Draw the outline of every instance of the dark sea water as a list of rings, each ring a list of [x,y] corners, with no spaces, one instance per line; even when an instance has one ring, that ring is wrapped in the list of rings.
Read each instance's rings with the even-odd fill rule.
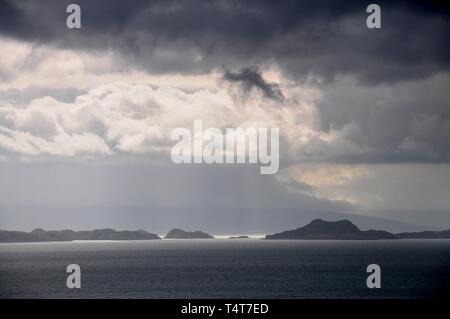
[[[0,298],[6,298],[429,298],[450,296],[450,240],[347,241],[273,241],[250,239],[207,239],[203,240],[168,240],[113,242],[76,242],[0,244]],[[382,271],[382,289],[367,289],[366,284],[366,266],[373,263],[380,264]],[[81,268],[81,289],[67,289],[66,284],[66,267],[70,264],[78,264]]]

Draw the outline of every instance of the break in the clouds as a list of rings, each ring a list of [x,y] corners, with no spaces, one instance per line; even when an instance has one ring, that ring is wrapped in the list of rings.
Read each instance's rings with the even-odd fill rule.
[[[8,177],[0,179],[0,208],[18,205],[59,206],[88,205],[107,206],[152,206],[154,211],[172,205],[200,212],[205,219],[213,207],[238,211],[244,207],[261,210],[270,206],[263,218],[268,226],[296,213],[307,215],[312,212],[353,212],[436,226],[450,225],[448,194],[450,186],[446,178],[450,171],[450,69],[450,48],[446,40],[450,21],[448,8],[435,3],[416,1],[379,1],[382,11],[382,29],[366,28],[366,3],[359,1],[193,1],[77,1],[82,10],[82,29],[66,29],[66,6],[73,1],[7,1],[0,1],[0,175]],[[176,127],[190,127],[197,118],[210,127],[280,127],[280,174],[269,180],[255,179],[232,168],[217,176],[214,169],[196,170],[182,169],[166,180],[158,171],[172,175],[170,131]],[[56,202],[52,195],[78,176],[83,176]],[[27,186],[22,171],[35,176],[35,189]],[[186,188],[198,176],[194,192],[174,187],[179,184]],[[52,168],[62,165],[57,177],[49,184]],[[245,176],[238,180],[239,188],[224,176]],[[426,210],[435,212],[436,219],[423,217]],[[117,173],[133,166],[132,176]],[[286,209],[283,217],[278,216],[276,207]],[[147,181],[134,182],[139,175],[148,177]],[[165,193],[177,188],[176,198]],[[88,165],[106,165],[101,170]],[[208,188],[212,179],[221,181]],[[258,219],[251,214],[245,218]]]

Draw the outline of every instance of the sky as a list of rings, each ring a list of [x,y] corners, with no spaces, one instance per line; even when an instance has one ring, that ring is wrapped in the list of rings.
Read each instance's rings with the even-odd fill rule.
[[[450,227],[450,47],[447,40],[450,23],[448,8],[429,1],[380,1],[382,28],[367,29],[367,1],[207,1],[76,1],[81,9],[81,29],[66,28],[66,6],[74,1],[1,1],[0,5],[0,229],[30,230],[37,227],[56,229],[89,229],[107,227],[163,232],[173,227],[208,230],[218,233],[262,232],[296,228],[316,217],[353,218],[363,226],[405,230],[411,224],[442,229]],[[191,128],[198,118],[208,127],[278,127],[280,131],[280,171],[273,175],[260,175],[258,164],[174,164],[170,159],[172,130],[177,127]]]

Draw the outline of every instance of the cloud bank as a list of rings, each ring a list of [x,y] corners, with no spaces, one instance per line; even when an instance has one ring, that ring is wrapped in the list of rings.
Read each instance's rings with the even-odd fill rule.
[[[421,223],[449,224],[450,124],[450,60],[447,36],[450,21],[448,8],[436,2],[394,0],[378,2],[382,9],[382,29],[372,31],[366,27],[366,4],[359,1],[210,1],[97,1],[79,0],[82,11],[82,30],[70,30],[65,27],[67,0],[17,1],[0,1],[0,190],[0,208],[25,202],[46,205],[96,205],[129,206],[134,202],[155,208],[176,205],[219,218],[220,213],[211,213],[211,207],[233,210],[238,218],[242,207],[264,205],[271,208],[264,217],[267,224],[277,223],[276,208],[286,205],[292,215],[326,210],[333,212],[353,211]],[[177,126],[191,128],[194,120],[202,120],[207,127],[280,127],[281,170],[274,180],[255,180],[251,169],[233,168],[222,174],[209,167],[175,170],[170,161],[170,131]],[[74,180],[80,180],[63,196],[61,190]],[[121,172],[132,168],[133,173],[124,177]],[[60,193],[61,203],[55,200],[54,193]],[[259,218],[256,214],[247,218],[254,221]],[[176,189],[177,197],[168,195]]]

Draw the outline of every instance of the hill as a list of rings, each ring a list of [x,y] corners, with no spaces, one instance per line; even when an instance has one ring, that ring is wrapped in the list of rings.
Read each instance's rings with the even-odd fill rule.
[[[315,219],[309,224],[303,227],[266,236],[265,239],[327,239],[350,240],[363,240],[386,239],[397,239],[397,236],[389,232],[374,230],[362,231],[351,222],[347,220],[333,221],[326,221],[319,219]]]
[[[199,239],[210,238],[214,238],[213,236],[204,232],[200,231],[191,231],[193,232],[181,230],[183,229],[174,228],[163,238],[168,239]]]

